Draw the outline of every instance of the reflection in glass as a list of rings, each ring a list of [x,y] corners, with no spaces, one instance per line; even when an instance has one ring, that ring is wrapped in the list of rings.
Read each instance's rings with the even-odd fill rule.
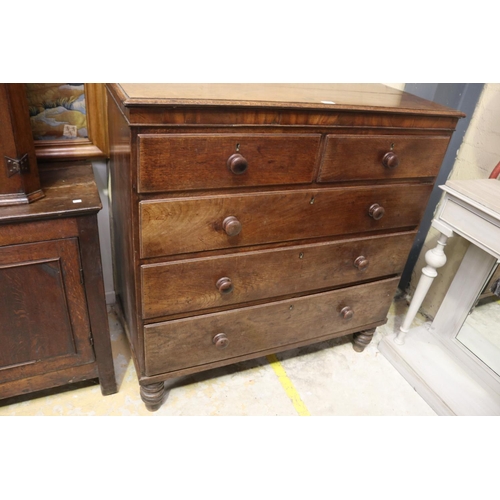
[[[500,375],[500,298],[491,292],[491,288],[500,277],[500,266],[495,271],[480,295],[476,303],[457,336],[457,339],[485,364],[497,374]]]

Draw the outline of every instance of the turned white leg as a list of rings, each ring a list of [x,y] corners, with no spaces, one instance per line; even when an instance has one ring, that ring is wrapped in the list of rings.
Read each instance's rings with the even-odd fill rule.
[[[436,247],[426,252],[425,259],[427,265],[422,270],[422,274],[409,307],[406,317],[394,341],[396,344],[403,345],[405,336],[408,331],[434,279],[437,275],[436,269],[441,268],[446,262],[446,256],[444,252],[444,248],[448,238],[445,234],[441,234],[437,242]]]

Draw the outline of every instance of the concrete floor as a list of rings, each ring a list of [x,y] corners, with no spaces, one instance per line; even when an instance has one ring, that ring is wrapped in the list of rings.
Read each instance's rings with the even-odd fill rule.
[[[207,416],[215,415],[236,416],[430,416],[436,414],[386,359],[379,353],[377,346],[383,336],[399,327],[406,309],[406,301],[400,300],[392,303],[387,324],[378,328],[372,342],[363,353],[357,353],[352,349],[351,337],[329,341],[279,354],[274,359],[266,357],[167,381],[167,397],[162,407],[155,413],[147,411],[139,396],[139,386],[126,338],[111,307],[108,314],[116,374],[119,391],[113,395],[102,397],[98,384],[78,387],[35,398],[23,396],[21,400],[0,402],[0,416],[47,416],[51,415],[102,416]],[[425,319],[417,317],[415,324],[423,323]]]

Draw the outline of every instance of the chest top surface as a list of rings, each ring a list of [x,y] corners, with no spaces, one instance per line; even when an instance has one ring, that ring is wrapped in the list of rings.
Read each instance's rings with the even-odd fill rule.
[[[414,128],[430,128],[453,129],[458,119],[464,116],[461,112],[381,84],[311,84],[278,83],[268,84],[225,84],[213,83],[207,84],[113,83],[107,85],[109,92],[121,109],[130,125],[160,125],[164,124],[187,125],[220,124],[306,126],[394,126]],[[413,121],[401,122],[408,116],[413,117]],[[419,122],[414,119],[427,120]]]
[[[277,84],[221,84],[217,83],[203,84],[164,84],[158,83],[150,84],[122,83],[117,85],[122,89],[125,106],[143,105],[147,104],[154,105],[256,106],[295,108],[330,109],[341,109],[345,108],[365,110],[372,109],[385,109],[394,112],[418,111],[425,113],[461,116],[461,113],[402,91],[380,84],[295,84],[291,83]]]

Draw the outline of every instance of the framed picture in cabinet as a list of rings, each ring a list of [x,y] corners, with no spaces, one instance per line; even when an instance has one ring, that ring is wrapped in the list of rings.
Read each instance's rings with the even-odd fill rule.
[[[30,118],[37,159],[42,162],[46,160],[86,159],[91,158],[108,157],[106,97],[104,84],[96,83],[26,83],[26,89]]]

